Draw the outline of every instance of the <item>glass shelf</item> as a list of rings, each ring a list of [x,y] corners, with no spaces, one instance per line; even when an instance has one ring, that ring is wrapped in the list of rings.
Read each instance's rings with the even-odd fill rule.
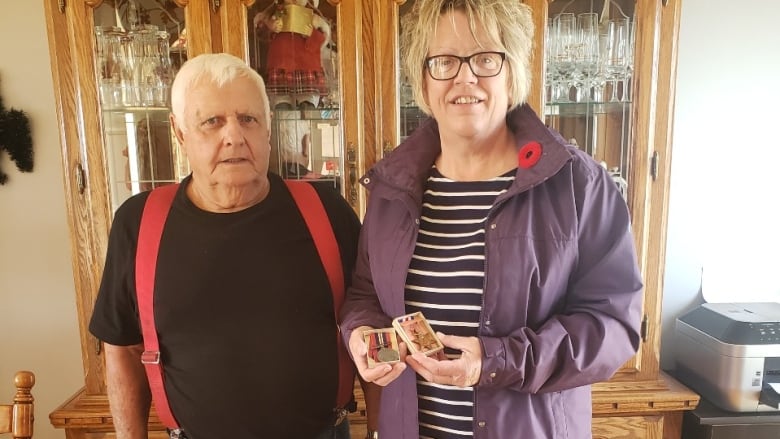
[[[105,114],[113,114],[136,113],[163,113],[167,116],[171,110],[168,106],[121,106],[109,107],[104,105],[101,111]]]
[[[587,116],[596,114],[619,113],[623,113],[630,110],[632,101],[619,101],[617,102],[561,102],[547,103],[545,106],[545,116]]]

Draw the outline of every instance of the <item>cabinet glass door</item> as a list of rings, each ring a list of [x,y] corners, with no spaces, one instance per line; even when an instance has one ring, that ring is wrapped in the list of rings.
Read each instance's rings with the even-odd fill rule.
[[[332,188],[345,196],[344,176],[345,161],[342,120],[343,101],[340,86],[337,34],[339,30],[337,7],[326,1],[286,2],[276,0],[258,0],[247,10],[249,63],[264,78],[272,112],[270,170],[285,178],[308,180]]]
[[[558,131],[573,144],[587,152],[608,169],[625,198],[630,176],[630,146],[632,135],[634,48],[634,0],[575,0],[566,2],[552,2],[549,6],[549,14],[544,36],[545,77],[544,82],[544,118],[547,125]]]
[[[415,104],[411,86],[405,76],[401,62],[400,43],[402,30],[401,19],[413,6],[416,0],[373,0],[371,11],[367,16],[366,32],[370,32],[376,43],[370,49],[374,56],[366,61],[366,75],[374,75],[376,94],[375,99],[375,108],[367,111],[366,124],[367,144],[372,147],[368,150],[366,167],[370,168],[375,162],[391,151],[414,131],[427,116]]]
[[[99,96],[103,138],[111,202],[114,211],[130,196],[161,185],[177,182],[188,173],[186,162],[179,149],[169,123],[170,99],[170,87],[175,73],[186,59],[187,47],[184,9],[171,0],[117,0],[104,2],[94,10],[95,63],[96,83]]]
[[[403,70],[403,66],[399,64],[400,91],[399,102],[400,106],[399,115],[399,143],[404,140],[419,126],[421,122],[430,117],[418,108],[415,102],[412,89]],[[415,0],[409,0],[399,6],[399,19],[398,27],[399,37],[404,31],[401,20],[405,13],[410,10],[415,2]]]

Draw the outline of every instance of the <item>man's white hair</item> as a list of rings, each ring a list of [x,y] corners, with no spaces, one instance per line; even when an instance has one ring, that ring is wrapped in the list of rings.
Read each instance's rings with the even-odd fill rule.
[[[238,78],[247,78],[253,81],[260,92],[265,118],[266,126],[270,128],[271,120],[270,106],[264,82],[261,76],[241,59],[232,55],[224,53],[216,53],[214,54],[201,54],[185,62],[177,74],[172,85],[171,94],[172,113],[177,121],[183,121],[188,91],[192,86],[204,81],[212,81],[218,88]],[[180,130],[185,127],[180,123]]]

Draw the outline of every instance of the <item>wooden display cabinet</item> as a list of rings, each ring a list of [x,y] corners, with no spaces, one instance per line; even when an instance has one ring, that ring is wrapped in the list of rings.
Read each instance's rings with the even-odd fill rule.
[[[593,386],[594,438],[678,437],[682,411],[694,408],[699,397],[663,374],[659,367],[661,302],[668,200],[676,50],[681,0],[617,0],[607,9],[615,15],[618,8],[634,19],[634,54],[627,98],[617,102],[550,102],[547,80],[545,29],[562,10],[578,13],[604,10],[604,1],[525,0],[533,10],[537,27],[530,104],[546,122],[582,145],[626,182],[626,196],[645,285],[641,349],[610,381]],[[173,182],[185,174],[174,140],[166,144],[165,105],[109,106],[101,96],[103,71],[97,67],[101,52],[96,35],[97,27],[116,26],[117,18],[128,28],[128,0],[44,0],[61,141],[64,179],[84,371],[84,387],[49,416],[53,426],[64,429],[68,438],[111,438],[112,424],[106,396],[104,361],[100,344],[86,329],[99,286],[113,211],[128,195],[155,185]],[[366,194],[357,179],[426,118],[410,101],[399,67],[399,18],[416,0],[320,0],[319,10],[332,26],[332,75],[327,78],[329,91],[315,108],[274,109],[272,170],[283,172],[283,133],[310,155],[304,165],[340,192],[360,215],[365,210]],[[228,52],[244,59],[263,73],[267,40],[255,25],[255,18],[272,0],[134,0],[144,11],[138,15],[141,22],[179,23],[171,32],[171,45],[185,29],[183,43],[174,48],[180,61],[201,53]],[[132,146],[161,156],[154,166],[122,164],[123,149]],[[358,387],[359,412],[351,416],[354,438],[365,435],[365,407]],[[155,416],[149,421],[153,437],[166,437]]]

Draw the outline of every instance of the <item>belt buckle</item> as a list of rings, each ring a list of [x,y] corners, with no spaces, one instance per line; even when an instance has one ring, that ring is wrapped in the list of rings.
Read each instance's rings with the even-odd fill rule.
[[[346,419],[349,412],[346,408],[335,408],[334,411],[334,427],[339,425]]]

